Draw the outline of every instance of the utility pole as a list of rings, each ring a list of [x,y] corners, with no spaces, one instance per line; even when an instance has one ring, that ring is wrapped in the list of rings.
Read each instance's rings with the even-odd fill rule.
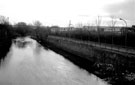
[[[127,41],[127,32],[126,27],[127,29],[127,24],[126,20],[125,20],[121,18],[118,19],[122,20],[125,24],[126,28],[125,29],[125,34],[126,32],[125,37],[125,47],[126,49]]]
[[[112,33],[112,44],[111,48],[113,48],[114,41],[113,38],[115,29],[115,25],[117,21],[113,19],[115,19],[115,17],[113,16],[111,16],[111,23],[112,27],[111,25]]]
[[[96,22],[97,26],[98,36],[98,41],[101,46],[100,34],[99,25],[100,27],[101,21],[100,17],[99,15]]]
[[[71,24],[72,26],[71,21],[70,19],[69,22],[69,26],[68,31],[72,30],[71,29]],[[71,36],[70,31],[69,33],[70,38]]]

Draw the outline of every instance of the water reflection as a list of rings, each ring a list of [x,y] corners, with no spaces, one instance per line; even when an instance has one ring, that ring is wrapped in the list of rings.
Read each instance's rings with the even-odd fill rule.
[[[106,83],[102,81],[102,80],[91,74],[91,75],[86,71],[82,69],[81,69],[60,55],[50,50],[46,50],[34,40],[33,40],[29,38],[19,38],[15,40],[14,40],[10,51],[7,56],[7,57],[3,63],[0,70],[0,85],[106,85]]]

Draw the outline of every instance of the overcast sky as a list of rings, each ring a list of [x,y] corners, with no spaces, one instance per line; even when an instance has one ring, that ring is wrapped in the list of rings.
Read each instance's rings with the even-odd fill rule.
[[[73,24],[80,23],[80,22],[85,23],[89,23],[93,24],[95,23],[94,20],[95,20],[97,16],[102,16],[102,20],[104,23],[105,17],[106,16],[114,16],[117,18],[122,18],[126,20],[128,24],[128,25],[135,24],[135,0],[0,0],[0,15],[8,16],[11,22],[16,22],[23,21],[28,23],[32,23],[33,21],[37,20],[41,21],[44,25],[54,25],[67,26],[69,21],[70,20],[71,20]],[[125,24],[121,21],[117,21],[120,22],[124,25]],[[108,20],[107,18],[106,20]]]

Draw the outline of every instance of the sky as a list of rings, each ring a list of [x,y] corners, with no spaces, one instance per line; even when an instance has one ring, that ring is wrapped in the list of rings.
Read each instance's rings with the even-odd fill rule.
[[[3,16],[9,17],[10,22],[15,23],[22,21],[28,23],[32,23],[37,20],[41,21],[43,25],[51,25],[68,26],[70,20],[72,21],[70,22],[74,25],[78,23],[88,24],[88,23],[92,25],[93,24],[95,24],[95,20],[97,19],[97,15],[98,16],[102,17],[102,25],[109,25],[106,23],[109,23],[111,19],[110,16],[115,16],[115,20],[116,19],[118,24],[116,25],[125,25],[123,21],[119,20],[119,18],[122,18],[127,21],[128,26],[135,24],[135,11],[132,10],[135,10],[135,0],[0,0],[0,15],[5,15]]]

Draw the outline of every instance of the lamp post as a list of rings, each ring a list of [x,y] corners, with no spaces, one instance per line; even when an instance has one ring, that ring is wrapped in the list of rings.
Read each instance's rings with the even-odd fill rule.
[[[121,18],[118,18],[123,21],[124,21],[124,22],[127,28],[127,24],[126,20],[125,20]]]
[[[125,20],[121,18],[118,18],[123,21],[124,21],[126,27],[125,29],[126,34],[125,37],[125,46],[126,48],[127,40],[127,29],[126,31],[127,25],[127,24],[126,20]]]

